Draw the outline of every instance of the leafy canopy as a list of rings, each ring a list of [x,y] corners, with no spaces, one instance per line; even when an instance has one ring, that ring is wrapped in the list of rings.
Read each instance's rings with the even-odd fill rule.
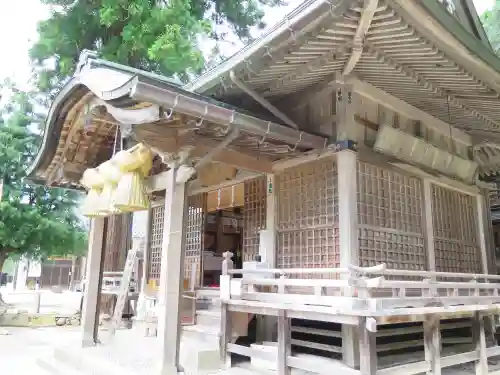
[[[30,51],[38,92],[47,103],[73,73],[80,54],[84,49],[96,51],[105,59],[168,76],[176,76],[185,80],[191,75],[199,73],[205,65],[199,37],[207,37],[218,42],[223,41],[229,29],[245,42],[250,40],[250,29],[255,26],[264,27],[262,5],[274,6],[281,4],[280,0],[41,0],[52,9],[51,16],[38,24],[38,40]],[[74,212],[77,196],[73,192],[30,186],[22,182],[25,175],[24,166],[31,165],[41,139],[33,129],[33,124],[41,124],[40,117],[32,110],[34,97],[18,92],[0,120],[0,171],[4,177],[5,185],[3,199],[0,203],[0,255],[28,253],[37,256],[63,254],[81,249],[85,239]]]
[[[200,36],[207,36],[215,40],[221,40],[226,36],[228,28],[245,41],[250,40],[250,30],[252,26],[263,27],[261,5],[280,5],[282,0],[91,0],[41,0],[52,8],[52,16],[38,25],[39,40],[33,47],[30,54],[37,68],[37,80],[41,90],[48,90],[57,86],[67,77],[72,74],[79,55],[85,49],[98,51],[103,58],[137,68],[169,76],[176,76],[186,80],[190,73],[195,74],[201,71],[205,63],[199,44]],[[221,25],[226,26],[226,32],[222,31]]]
[[[24,255],[36,258],[73,254],[79,255],[85,250],[86,233],[74,209],[80,196],[75,192],[30,185],[25,182],[26,168],[33,163],[41,140],[39,133],[39,127],[41,116],[34,111],[32,98],[28,94],[21,92],[15,92],[9,102],[0,114],[0,177],[3,181],[2,198],[0,202],[0,266],[6,258]]]
[[[484,12],[481,16],[481,20],[486,33],[493,49],[498,55],[500,52],[500,1],[496,0],[494,5],[492,9]]]

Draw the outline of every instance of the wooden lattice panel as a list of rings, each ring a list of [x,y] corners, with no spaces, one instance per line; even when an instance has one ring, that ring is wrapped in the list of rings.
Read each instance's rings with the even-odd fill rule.
[[[480,273],[482,269],[481,264],[480,250],[477,236],[476,221],[477,220],[475,198],[472,196],[438,186],[433,184],[432,189],[432,202],[436,265],[436,270],[446,272],[476,273]]]
[[[422,212],[422,187],[419,179],[363,162],[358,162],[358,187],[357,191],[358,201],[359,262],[361,266],[372,266],[385,262],[389,268],[416,270],[427,270],[426,250],[424,244]]]
[[[152,208],[151,236],[151,244],[148,277],[149,280],[155,280],[157,284],[160,281],[161,269],[162,241],[163,237],[164,215],[165,211],[164,204],[156,207]]]
[[[201,261],[203,246],[203,239],[204,225],[206,209],[207,193],[203,193],[188,197],[188,206],[185,233],[185,250],[184,273],[185,280],[191,280],[191,274],[194,263],[196,266],[196,286],[199,286],[201,278]]]
[[[336,165],[332,159],[326,158],[288,169],[277,176],[278,202],[279,200],[277,223],[278,238],[277,263],[279,268],[324,268],[340,266],[340,257],[338,223],[338,190]]]
[[[242,248],[243,261],[253,261],[258,253],[259,252],[260,234],[260,230],[265,229],[266,225],[266,179],[264,176],[244,182],[244,196],[243,219],[243,250]]]

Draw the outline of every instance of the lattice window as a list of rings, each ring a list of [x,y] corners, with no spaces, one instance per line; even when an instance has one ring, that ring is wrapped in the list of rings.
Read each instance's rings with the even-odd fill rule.
[[[243,255],[243,261],[250,261],[254,260],[259,251],[260,235],[259,231],[266,228],[266,178],[264,176],[244,182],[244,196],[243,219],[243,247],[242,251]]]
[[[186,280],[190,280],[191,276],[191,272],[194,264],[196,265],[196,282],[198,287],[201,279],[201,258],[203,247],[203,234],[206,209],[206,193],[200,194],[188,197],[188,206],[185,233],[186,238],[185,243],[185,247],[184,276]]]
[[[359,250],[360,266],[371,266],[385,262],[390,268],[417,270],[426,270],[427,262],[422,223],[422,189],[420,180],[386,169],[363,162],[358,162],[358,216]]]
[[[332,159],[326,158],[289,169],[277,176],[278,200],[278,254],[277,265],[281,268],[331,268],[340,266],[340,257],[338,223],[338,198],[336,165]]]
[[[165,209],[163,204],[160,206],[152,208],[151,238],[151,253],[149,263],[148,280],[154,280],[159,284],[161,272],[162,237],[163,235],[164,215]]]
[[[477,273],[481,272],[480,250],[477,236],[476,221],[477,220],[475,199],[472,196],[434,185],[432,187],[432,198],[433,220],[435,245],[436,271],[471,273]]]

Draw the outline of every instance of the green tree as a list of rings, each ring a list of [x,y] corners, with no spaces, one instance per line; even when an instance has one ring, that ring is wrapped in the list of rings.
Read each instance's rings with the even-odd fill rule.
[[[481,20],[486,33],[493,49],[498,55],[500,51],[500,1],[495,1],[494,7],[490,10],[484,12],[481,16]]]
[[[72,191],[29,185],[24,181],[27,166],[32,164],[41,140],[39,128],[40,120],[44,115],[35,113],[32,96],[22,92],[15,92],[1,113],[0,120],[0,176],[2,184],[0,206],[0,271],[6,259],[13,257],[28,256],[32,258],[44,258],[50,256],[59,256],[71,254],[79,255],[83,253],[86,247],[86,231],[74,210],[80,195]]]
[[[274,6],[281,4],[281,0],[110,0],[41,0],[52,8],[51,17],[39,23],[38,27],[39,39],[32,48],[30,54],[36,67],[37,82],[40,88],[45,91],[58,87],[73,71],[79,55],[85,49],[97,51],[103,58],[167,76],[177,76],[182,79],[187,79],[189,75],[198,73],[204,68],[204,58],[198,42],[200,36],[207,36],[217,41],[223,39],[228,32],[219,31],[226,26],[244,41],[250,40],[250,30],[252,26],[263,27],[262,19],[263,15],[262,5]]]

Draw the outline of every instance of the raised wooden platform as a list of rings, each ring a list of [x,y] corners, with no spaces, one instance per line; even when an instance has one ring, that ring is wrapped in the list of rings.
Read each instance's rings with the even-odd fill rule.
[[[251,348],[231,343],[232,317],[235,312],[277,316],[278,325],[278,356],[273,358],[278,362],[278,374],[287,375],[292,367],[323,374],[364,375],[408,375],[431,372],[435,375],[441,374],[443,368],[473,362],[477,373],[483,375],[489,374],[488,358],[500,355],[500,346],[487,347],[487,336],[493,338],[493,329],[490,318],[500,312],[500,276],[495,275],[425,272],[387,269],[384,265],[368,268],[352,267],[340,269],[233,270],[231,260],[226,256],[221,279],[222,325],[222,336],[221,355],[229,361],[228,353],[235,353],[245,356],[264,356],[263,360],[270,360],[271,353],[257,352]],[[292,318],[335,323],[355,327],[358,333],[355,344],[359,346],[359,369],[346,366],[342,361],[332,362],[331,366],[318,368],[316,361],[308,361],[292,355],[291,349],[293,344],[291,322]],[[381,369],[378,365],[376,338],[384,324],[422,322],[425,360]],[[441,323],[454,318],[472,318],[471,341],[473,346],[465,347],[462,352],[447,356],[441,356],[443,341],[441,335]],[[235,274],[242,274],[244,278],[238,279],[231,278]],[[395,349],[405,349],[404,343]],[[321,278],[314,278],[314,274],[321,274]],[[352,341],[341,345],[354,345]],[[416,343],[406,343],[412,347]],[[299,278],[307,274],[308,278]],[[292,274],[296,278],[287,278]]]

